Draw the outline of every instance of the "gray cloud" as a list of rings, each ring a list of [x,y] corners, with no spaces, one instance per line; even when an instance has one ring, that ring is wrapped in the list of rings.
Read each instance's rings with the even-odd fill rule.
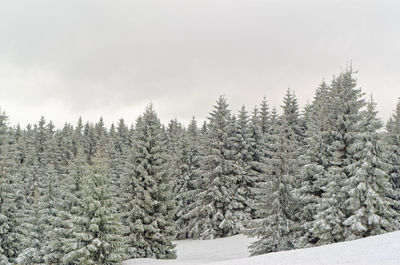
[[[18,1],[3,1],[0,5],[0,105],[11,115],[11,120],[24,124],[38,120],[42,114],[60,125],[65,121],[74,121],[81,115],[88,119],[98,119],[102,114],[110,123],[121,116],[133,122],[148,102],[153,101],[163,121],[176,117],[187,121],[193,114],[201,119],[206,116],[218,95],[225,94],[235,110],[244,104],[251,108],[265,95],[271,104],[279,106],[287,86],[295,90],[302,104],[312,99],[314,90],[323,77],[327,80],[351,59],[359,72],[359,83],[365,92],[374,94],[382,118],[388,118],[400,93],[398,87],[400,82],[399,63],[400,56],[398,31],[400,4],[395,1],[271,1],[239,0],[165,1],[98,1],[38,1],[22,0]]]

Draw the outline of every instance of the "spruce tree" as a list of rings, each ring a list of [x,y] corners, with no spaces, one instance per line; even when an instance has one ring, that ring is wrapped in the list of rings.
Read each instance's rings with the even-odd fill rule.
[[[210,114],[204,149],[204,158],[202,159],[201,172],[200,192],[198,196],[196,206],[191,212],[193,219],[192,229],[194,237],[204,239],[211,239],[219,237],[224,237],[236,234],[243,229],[244,222],[247,218],[245,212],[244,197],[237,197],[237,192],[238,186],[243,169],[235,163],[233,156],[232,135],[231,125],[232,123],[230,111],[225,98],[221,96],[214,107],[214,109]]]
[[[355,239],[397,230],[399,225],[395,220],[398,213],[394,210],[395,204],[392,198],[394,192],[387,176],[387,165],[383,160],[383,151],[384,146],[381,136],[378,131],[382,126],[381,122],[377,117],[377,113],[375,109],[375,104],[371,98],[360,122],[361,130],[357,136],[357,140],[352,147],[354,154],[354,161],[348,167],[348,171],[350,176],[344,183],[343,190],[348,196],[343,206],[351,213],[343,223],[345,226],[346,240]]]
[[[351,67],[333,79],[328,93],[330,101],[330,112],[328,120],[328,129],[326,137],[329,144],[327,148],[327,161],[329,161],[329,165],[326,169],[324,174],[317,176],[316,185],[316,189],[322,190],[321,200],[317,207],[312,230],[318,245],[326,244],[343,241],[346,237],[343,223],[347,216],[351,215],[351,210],[346,209],[344,205],[347,195],[342,188],[346,180],[352,176],[347,167],[355,161],[353,145],[357,142],[357,136],[360,132],[359,122],[361,118],[360,110],[366,105],[361,90],[356,87],[356,82],[353,71]]]
[[[386,130],[387,132],[385,136],[387,151],[385,154],[386,160],[389,166],[388,171],[393,188],[395,192],[394,198],[400,202],[400,98],[394,111],[386,125]]]
[[[163,138],[160,122],[151,104],[146,110],[142,117],[137,121],[135,132],[134,151],[131,155],[131,167],[128,172],[127,177],[126,192],[127,196],[125,204],[124,217],[125,223],[129,230],[126,236],[128,236],[129,258],[140,258],[144,257],[151,258],[171,259],[176,257],[176,255],[172,241],[175,236],[175,227],[173,222],[174,206],[174,202],[171,191],[171,177],[169,169],[168,159]]]
[[[104,149],[99,148],[96,155],[93,158],[93,164],[89,169],[87,175],[83,176],[82,185],[82,197],[76,209],[78,215],[74,222],[70,232],[72,235],[68,242],[69,252],[63,258],[63,262],[67,264],[116,264],[120,262],[124,259],[124,241],[121,229],[122,225],[119,220],[119,217],[116,211],[116,205],[111,193],[107,156]]]
[[[123,196],[123,177],[125,173],[126,166],[128,162],[128,153],[130,148],[128,143],[129,141],[129,134],[128,129],[125,125],[123,120],[121,119],[118,124],[117,130],[113,124],[112,125],[108,135],[108,149],[111,179],[112,193],[118,206],[118,211],[121,211]]]
[[[322,190],[316,183],[318,179],[322,179],[326,177],[326,170],[330,165],[327,155],[327,150],[329,143],[326,136],[329,128],[329,99],[328,94],[329,90],[329,86],[323,81],[317,89],[315,95],[313,102],[309,106],[307,110],[305,127],[307,128],[305,134],[305,145],[304,154],[300,157],[304,165],[300,171],[300,186],[295,191],[302,211],[298,211],[297,218],[300,224],[301,230],[297,236],[296,247],[306,247],[316,243],[316,238],[314,238],[311,230],[313,225],[314,218],[317,213],[316,209],[321,200]]]
[[[248,112],[243,105],[239,112],[237,121],[233,123],[233,133],[231,139],[233,148],[233,159],[237,165],[237,168],[241,170],[238,178],[237,187],[238,185],[236,199],[241,198],[244,205],[243,215],[242,219],[246,221],[250,219],[254,216],[256,211],[255,204],[255,185],[257,182],[259,177],[259,168],[255,166],[255,154],[253,154],[256,141],[253,137],[254,130],[251,132]]]
[[[22,245],[23,237],[21,228],[20,211],[20,206],[23,199],[21,184],[18,179],[16,173],[16,149],[15,142],[12,131],[8,127],[8,117],[0,109],[0,239],[0,264],[8,264],[13,263],[18,255],[22,250]]]
[[[267,101],[265,97],[264,97],[260,105],[259,118],[259,122],[261,133],[264,135],[269,134],[271,129],[270,126],[270,119],[269,106]]]
[[[251,214],[253,219],[257,219],[263,217],[259,213],[258,209],[263,207],[263,202],[269,191],[267,187],[269,167],[268,163],[271,161],[273,150],[273,138],[275,130],[273,126],[277,125],[277,114],[275,109],[273,109],[270,115],[268,106],[264,97],[261,107],[262,111],[260,113],[257,108],[254,109],[252,115],[250,122],[251,142],[250,151],[252,156],[252,160],[250,164],[252,170],[255,174],[254,182],[253,185],[254,203],[253,207],[255,211]]]
[[[181,138],[182,146],[181,160],[179,162],[179,171],[180,173],[177,177],[175,185],[176,203],[176,211],[175,215],[178,234],[177,238],[189,238],[193,237],[191,229],[191,218],[190,213],[194,208],[199,190],[200,172],[200,168],[202,155],[200,147],[200,138],[199,131],[197,127],[197,122],[194,117],[193,117],[183,137]]]
[[[270,138],[271,142],[271,158],[266,159],[267,166],[266,178],[264,182],[258,183],[260,189],[264,190],[263,196],[258,195],[259,200],[257,211],[258,218],[253,220],[248,226],[246,233],[259,239],[250,245],[250,249],[251,255],[258,255],[273,252],[292,249],[294,247],[291,235],[294,231],[293,224],[293,198],[291,192],[287,169],[286,165],[287,161],[287,137],[282,132],[282,124],[274,109],[271,119],[271,128],[273,128]]]
[[[288,89],[284,98],[282,108],[283,112],[280,118],[279,128],[279,132],[282,142],[282,146],[280,146],[281,152],[283,154],[282,161],[283,174],[287,176],[291,188],[300,186],[298,176],[303,163],[300,158],[300,154],[302,154],[304,141],[304,131],[303,122],[300,116],[296,95]]]
[[[60,198],[63,203],[59,205],[59,210],[60,222],[56,224],[53,231],[54,235],[49,245],[53,251],[48,253],[45,259],[47,263],[63,264],[63,258],[71,252],[75,251],[77,239],[73,229],[75,224],[76,220],[80,218],[84,194],[84,180],[90,173],[88,164],[82,146],[77,148],[75,159],[70,164],[62,182],[63,189],[60,194]]]

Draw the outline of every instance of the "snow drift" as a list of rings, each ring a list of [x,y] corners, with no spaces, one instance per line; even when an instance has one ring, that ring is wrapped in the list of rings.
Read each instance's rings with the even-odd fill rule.
[[[196,265],[200,264],[213,265],[396,265],[400,264],[400,231],[367,238],[312,248],[285,251],[252,257],[248,257],[247,247],[253,240],[241,235],[239,235],[227,238],[211,240],[186,240],[176,241],[178,258],[173,260],[136,259],[125,261],[124,265]]]

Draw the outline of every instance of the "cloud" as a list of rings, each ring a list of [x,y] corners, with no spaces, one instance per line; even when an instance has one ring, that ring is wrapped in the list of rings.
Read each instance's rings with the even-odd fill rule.
[[[392,1],[241,1],[237,0],[167,1],[92,1],[36,1],[22,0],[1,2],[0,14],[0,103],[10,114],[12,119],[24,124],[38,120],[22,113],[40,113],[71,121],[80,115],[92,118],[106,116],[114,120],[120,115],[128,115],[127,119],[134,120],[148,102],[154,102],[161,118],[165,121],[173,117],[187,121],[193,114],[202,119],[206,116],[218,95],[225,94],[235,110],[243,103],[250,108],[261,101],[264,94],[272,105],[279,106],[287,86],[295,90],[302,104],[312,99],[314,90],[323,77],[327,80],[351,59],[359,71],[359,83],[367,93],[374,93],[382,117],[387,118],[394,107],[400,81],[398,63],[400,38],[397,33],[399,3]]]

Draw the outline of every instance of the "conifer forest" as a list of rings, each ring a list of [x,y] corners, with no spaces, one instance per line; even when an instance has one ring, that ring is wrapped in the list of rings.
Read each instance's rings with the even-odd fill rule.
[[[354,70],[349,67],[327,82],[323,81],[316,87],[314,96],[304,108],[300,108],[295,93],[288,89],[282,102],[267,102],[268,90],[256,107],[249,109],[243,106],[236,114],[232,111],[225,96],[218,97],[205,122],[200,124],[193,118],[186,126],[175,119],[166,124],[161,123],[155,110],[157,106],[149,105],[133,125],[126,124],[123,119],[107,127],[101,119],[95,123],[79,120],[74,124],[67,123],[61,128],[57,128],[45,117],[24,128],[14,124],[3,108],[0,113],[0,265],[19,264],[118,264],[127,259],[140,258],[174,259],[177,255],[173,241],[187,238],[205,240],[243,234],[257,238],[250,246],[251,255],[330,244],[400,230],[400,99],[388,122],[379,119],[373,97],[365,94],[357,85]]]

